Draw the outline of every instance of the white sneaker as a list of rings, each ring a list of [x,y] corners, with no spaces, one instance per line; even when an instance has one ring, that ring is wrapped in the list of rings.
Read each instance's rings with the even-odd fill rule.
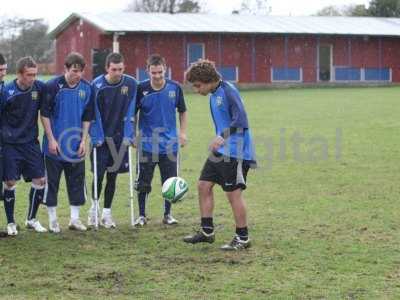
[[[94,205],[93,207],[93,203],[90,209],[89,208],[88,214],[87,225],[91,227],[97,225],[95,224],[96,218],[96,214],[95,216],[96,211]],[[98,222],[100,223],[100,215],[99,211],[97,215],[98,217]]]
[[[85,231],[87,230],[86,226],[82,224],[82,223],[79,219],[73,220],[71,219],[69,223],[69,228],[70,230]]]
[[[39,221],[36,219],[32,219],[30,220],[26,220],[25,224],[28,229],[33,229],[37,232],[42,233],[47,232],[47,229],[41,225]]]
[[[166,215],[165,215],[162,222],[163,222],[163,224],[169,225],[173,225],[178,224],[178,221],[170,214]]]
[[[100,225],[107,229],[116,228],[116,224],[113,220],[111,214],[103,214],[102,216]]]
[[[18,234],[17,225],[14,223],[11,223],[7,224],[7,234],[10,236],[16,236]]]
[[[96,225],[95,222],[96,221],[95,216],[95,209],[94,211],[91,207],[91,209],[89,209],[88,214],[87,225],[90,226],[94,226]]]
[[[139,216],[134,223],[134,226],[139,227],[139,226],[142,227],[147,224],[147,218],[143,216]]]
[[[57,220],[52,221],[54,222],[49,223],[49,232],[53,233],[57,233],[56,234],[61,232],[60,226],[58,222],[57,221]]]

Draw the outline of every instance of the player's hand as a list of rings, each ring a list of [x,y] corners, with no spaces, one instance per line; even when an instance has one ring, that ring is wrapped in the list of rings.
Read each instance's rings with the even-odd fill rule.
[[[187,135],[184,133],[180,133],[179,136],[179,142],[181,147],[183,147],[187,144],[188,138],[187,140]]]
[[[49,143],[48,148],[50,153],[54,155],[58,155],[60,151],[59,146],[56,140],[54,138],[53,140],[49,140]]]
[[[83,140],[80,144],[78,149],[78,153],[77,153],[79,157],[84,157],[86,154],[86,144]]]
[[[225,142],[225,140],[220,136],[216,136],[212,141],[209,147],[210,151],[217,151]]]

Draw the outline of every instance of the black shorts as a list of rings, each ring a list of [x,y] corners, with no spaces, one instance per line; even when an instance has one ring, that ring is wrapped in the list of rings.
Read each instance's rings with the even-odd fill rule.
[[[245,191],[246,187],[246,180],[248,171],[250,167],[250,164],[241,160],[236,159],[223,156],[213,156],[212,158],[208,158],[203,167],[199,180],[213,182],[219,184],[225,192],[231,192],[239,188]]]
[[[33,179],[39,178],[43,178],[45,175],[43,156],[41,151],[39,142],[36,140],[31,142],[23,144],[3,144],[3,155],[4,159],[3,161],[4,173],[3,177],[4,181],[15,180],[20,180],[21,174],[27,183]]]
[[[100,147],[96,147],[97,155],[97,173],[104,175],[106,171],[109,173],[127,173],[129,170],[129,166],[128,147],[121,143],[115,145],[115,151],[113,154],[107,143],[103,143]],[[91,162],[91,169],[93,173],[93,149],[90,156]]]
[[[139,162],[138,177],[136,184],[136,191],[150,193],[152,189],[151,184],[153,178],[155,167],[158,164],[160,172],[162,185],[168,178],[177,176],[177,164],[176,155],[170,154],[171,155],[162,154],[154,155],[148,152],[143,152],[140,156]]]
[[[59,185],[62,172],[64,171],[69,201],[70,205],[77,206],[81,206],[85,204],[86,196],[85,173],[85,161],[75,162],[67,162],[55,159],[45,156],[45,162],[47,174],[47,187],[44,199],[44,202],[47,206],[52,207],[57,206]]]

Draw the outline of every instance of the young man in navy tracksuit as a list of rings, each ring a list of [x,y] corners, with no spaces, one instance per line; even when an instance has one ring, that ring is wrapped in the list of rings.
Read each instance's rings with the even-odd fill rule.
[[[44,154],[47,174],[48,190],[45,200],[48,209],[49,221],[49,232],[60,233],[60,226],[57,220],[56,211],[60,179],[63,171],[65,176],[71,213],[69,225],[69,229],[74,230],[85,231],[86,228],[79,219],[80,208],[86,201],[85,168],[86,141],[90,124],[94,117],[94,92],[90,83],[82,78],[85,65],[84,58],[78,53],[70,53],[66,58],[64,63],[65,73],[52,79],[46,83],[46,97],[41,112],[41,118],[45,132],[42,146]]]
[[[5,59],[3,55],[0,53],[0,95],[1,95],[3,87],[4,87],[4,78],[7,72],[7,64]],[[3,161],[2,146],[1,133],[0,136],[0,179],[2,183],[3,173]],[[3,187],[1,183],[0,190],[0,199],[4,201],[3,194]],[[0,237],[7,237],[7,233],[3,231],[0,231]],[[1,112],[1,108],[0,106],[0,110]]]
[[[91,155],[92,163],[92,171],[94,171],[93,164],[97,163],[97,189],[99,196],[101,191],[103,178],[106,174],[106,184],[104,192],[104,205],[101,216],[100,225],[108,229],[117,227],[112,217],[111,208],[116,186],[116,181],[118,173],[125,173],[129,171],[128,150],[129,145],[133,144],[135,136],[135,118],[137,86],[137,82],[135,78],[124,74],[125,67],[123,55],[116,53],[110,53],[106,59],[106,74],[100,76],[93,80],[92,85],[95,92],[95,120],[92,124],[90,130],[91,141],[94,147],[96,147],[97,161],[93,162],[93,151]],[[88,225],[91,226],[95,225],[96,206],[93,202],[88,215]],[[94,182],[92,188],[92,193],[94,190]]]
[[[35,79],[39,70],[34,60],[30,57],[25,57],[18,60],[16,68],[17,72],[17,78],[4,86],[3,90],[0,97],[2,106],[1,125],[3,144],[4,168],[4,178],[5,183],[4,198],[4,205],[8,223],[7,227],[8,235],[17,235],[18,232],[14,217],[15,195],[16,184],[22,175],[27,182],[32,182],[31,189],[29,195],[29,208],[26,221],[26,226],[38,232],[45,232],[47,231],[36,218],[36,215],[40,204],[43,200],[45,185],[45,174],[43,157],[38,139],[38,115],[44,100],[45,94],[45,83]]]
[[[135,226],[144,226],[147,222],[146,212],[145,209],[148,196],[152,189],[151,184],[156,164],[160,170],[162,184],[169,178],[177,176],[177,167],[178,145],[183,146],[187,143],[186,133],[187,123],[187,115],[185,102],[182,90],[178,83],[165,78],[166,70],[166,63],[164,58],[157,54],[149,56],[147,63],[147,70],[149,75],[149,79],[144,81],[139,84],[137,100],[137,105],[139,112],[139,137],[138,142],[139,162],[138,179],[136,188],[138,192],[139,218],[135,221]],[[171,203],[164,199],[164,210],[163,223],[167,225],[173,225],[179,222],[171,215]],[[176,124],[176,117],[178,111],[180,127],[178,132]]]

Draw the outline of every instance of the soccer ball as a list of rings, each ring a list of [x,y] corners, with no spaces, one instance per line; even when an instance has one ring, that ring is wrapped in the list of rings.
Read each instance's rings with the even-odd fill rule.
[[[162,194],[163,198],[172,203],[175,203],[181,201],[187,192],[188,190],[188,185],[186,181],[182,178],[180,177],[169,177],[164,183],[162,187]]]

